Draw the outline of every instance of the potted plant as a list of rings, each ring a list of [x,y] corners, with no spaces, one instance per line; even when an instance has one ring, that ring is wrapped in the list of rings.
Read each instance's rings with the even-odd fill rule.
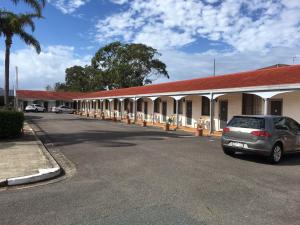
[[[147,121],[145,120],[143,120],[142,126],[145,127],[147,126]]]
[[[93,116],[95,119],[97,116],[97,114],[95,112]]]
[[[127,124],[130,124],[131,122],[130,118],[127,114],[126,118]]]
[[[197,127],[195,132],[195,136],[203,136],[203,128],[201,124],[197,124]]]
[[[104,120],[105,118],[104,112],[101,112],[101,119]]]
[[[87,111],[86,116],[89,117],[89,112],[88,113]]]
[[[81,110],[79,114],[81,117],[83,114]]]
[[[169,131],[170,129],[170,125],[173,121],[173,120],[170,116],[167,120],[167,121],[165,125],[165,131]]]

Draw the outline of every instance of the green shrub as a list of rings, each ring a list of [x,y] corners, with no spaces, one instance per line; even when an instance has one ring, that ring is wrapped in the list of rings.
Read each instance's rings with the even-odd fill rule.
[[[0,110],[0,138],[16,137],[17,136],[21,135],[24,121],[24,116],[23,112],[12,111],[4,110]]]

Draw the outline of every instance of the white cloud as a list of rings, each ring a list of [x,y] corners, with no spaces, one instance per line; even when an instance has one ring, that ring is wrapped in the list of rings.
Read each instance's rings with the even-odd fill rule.
[[[161,59],[167,64],[167,68],[170,75],[170,80],[179,80],[202,77],[211,76],[213,75],[213,59],[216,58],[216,75],[219,75],[244,71],[254,70],[280,63],[287,64],[293,64],[293,56],[297,56],[295,63],[300,65],[300,47],[294,48],[279,47],[277,48],[273,48],[268,52],[255,51],[249,52],[242,52],[238,51],[228,52],[220,52],[211,50],[201,53],[185,53],[181,51],[171,50],[163,51]],[[155,83],[169,81],[166,79],[158,79]]]
[[[110,0],[112,3],[121,5],[126,3],[129,1],[127,0]]]
[[[90,1],[91,0],[48,0],[50,4],[52,4],[53,5],[63,13],[66,14],[70,14]]]
[[[200,37],[215,41],[225,42],[240,51],[265,50],[274,47],[286,47],[299,46],[300,36],[300,1],[296,0],[254,0],[250,1],[242,0],[226,0],[222,1],[212,0],[192,0],[188,1],[182,0],[150,0],[146,1],[142,0],[132,0],[129,5],[128,9],[120,13],[114,14],[102,20],[99,20],[96,26],[97,33],[95,38],[100,42],[117,39],[121,39],[132,42],[140,42],[151,45],[160,49],[172,49],[175,47],[181,47],[187,44],[192,43]]]
[[[74,47],[68,46],[49,46],[42,49],[44,50],[38,55],[32,48],[28,48],[20,49],[16,51],[11,53],[10,76],[10,85],[12,89],[15,79],[15,66],[18,66],[19,70],[19,89],[44,89],[48,84],[52,85],[56,82],[63,82],[65,77],[65,68],[75,65],[85,65],[90,63],[90,56],[85,56],[81,57],[75,54]],[[3,64],[4,66],[4,60],[1,56],[0,61],[0,71],[4,71]],[[1,76],[0,80],[3,85],[3,76]],[[0,52],[2,56],[4,53]]]

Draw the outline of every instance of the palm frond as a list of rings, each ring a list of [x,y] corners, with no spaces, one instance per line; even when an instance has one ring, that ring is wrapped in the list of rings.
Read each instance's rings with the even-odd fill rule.
[[[28,45],[29,45],[33,46],[38,54],[41,52],[41,48],[40,44],[37,39],[35,39],[32,35],[28,33],[23,30],[21,30],[15,35],[17,35]]]

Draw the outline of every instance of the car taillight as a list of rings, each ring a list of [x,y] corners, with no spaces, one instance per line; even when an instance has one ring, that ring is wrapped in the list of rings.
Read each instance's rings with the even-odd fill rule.
[[[269,132],[265,131],[252,131],[251,134],[258,137],[271,137],[272,136]]]
[[[226,127],[227,128],[223,128],[223,133],[225,133],[230,132],[230,128]]]

